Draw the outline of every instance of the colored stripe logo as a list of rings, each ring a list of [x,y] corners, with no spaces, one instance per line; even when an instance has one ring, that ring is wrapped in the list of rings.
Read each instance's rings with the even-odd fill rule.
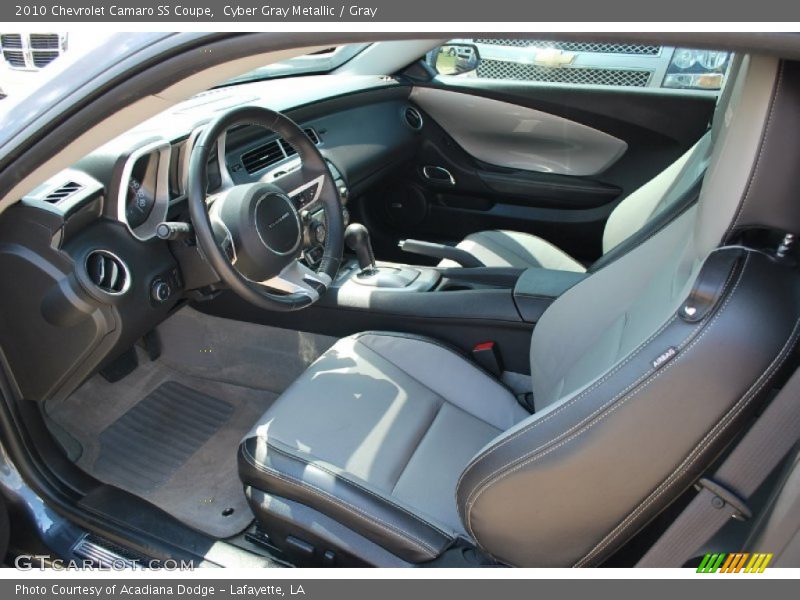
[[[773,553],[710,553],[705,555],[696,571],[698,573],[763,573],[769,564],[773,557]]]

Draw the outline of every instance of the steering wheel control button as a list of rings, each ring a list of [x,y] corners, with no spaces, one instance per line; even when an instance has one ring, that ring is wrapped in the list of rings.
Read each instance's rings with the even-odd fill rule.
[[[326,238],[327,232],[326,228],[324,223],[320,223],[316,224],[313,231],[314,235],[314,239],[318,244],[323,244]]]
[[[320,151],[294,122],[282,114],[258,106],[239,106],[220,115],[203,128],[192,151],[188,175],[187,198],[198,247],[220,279],[242,298],[261,308],[284,311],[299,310],[316,302],[329,286],[341,262],[343,246],[343,229],[341,207],[333,178]],[[238,125],[260,126],[286,140],[297,152],[305,183],[290,191],[263,180],[250,183],[236,183],[214,197],[210,204],[203,171],[220,136]],[[311,223],[302,223],[295,200],[287,195],[306,197],[307,189],[323,211],[325,224],[323,257],[316,272],[303,263],[301,258],[312,239]],[[225,243],[235,250],[233,260],[224,250]]]

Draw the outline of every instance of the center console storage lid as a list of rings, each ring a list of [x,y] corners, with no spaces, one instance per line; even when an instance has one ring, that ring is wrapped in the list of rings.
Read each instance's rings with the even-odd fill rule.
[[[525,270],[518,279],[514,288],[513,295],[517,308],[524,321],[533,323],[537,322],[543,313],[555,299],[582,280],[587,277],[588,273],[582,273],[533,267]]]

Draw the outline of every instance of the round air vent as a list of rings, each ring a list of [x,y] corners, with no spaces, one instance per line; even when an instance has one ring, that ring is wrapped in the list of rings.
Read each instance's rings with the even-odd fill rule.
[[[411,106],[407,106],[403,112],[403,117],[405,122],[412,130],[419,131],[423,128],[423,119],[421,113],[415,108]]]
[[[129,289],[131,282],[131,276],[127,265],[117,255],[105,250],[94,250],[86,257],[86,271],[89,279],[98,289],[107,294],[114,295],[121,295]]]

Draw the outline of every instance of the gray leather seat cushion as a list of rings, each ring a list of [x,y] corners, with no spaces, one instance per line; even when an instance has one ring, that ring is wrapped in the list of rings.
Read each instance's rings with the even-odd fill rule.
[[[476,257],[486,266],[523,268],[536,267],[548,269],[570,271],[583,273],[587,270],[583,265],[566,253],[546,240],[531,234],[501,230],[490,230],[471,234],[458,244],[457,248],[464,250]],[[457,267],[456,263],[445,259],[439,266],[446,267]]]
[[[240,470],[245,483],[269,493],[299,501],[327,514],[347,521],[350,526],[400,555],[417,561],[433,558],[454,536],[466,536],[458,514],[455,498],[456,480],[473,455],[497,435],[529,415],[508,390],[461,355],[433,340],[401,334],[368,332],[344,338],[317,360],[265,413],[245,439],[240,456]]]

